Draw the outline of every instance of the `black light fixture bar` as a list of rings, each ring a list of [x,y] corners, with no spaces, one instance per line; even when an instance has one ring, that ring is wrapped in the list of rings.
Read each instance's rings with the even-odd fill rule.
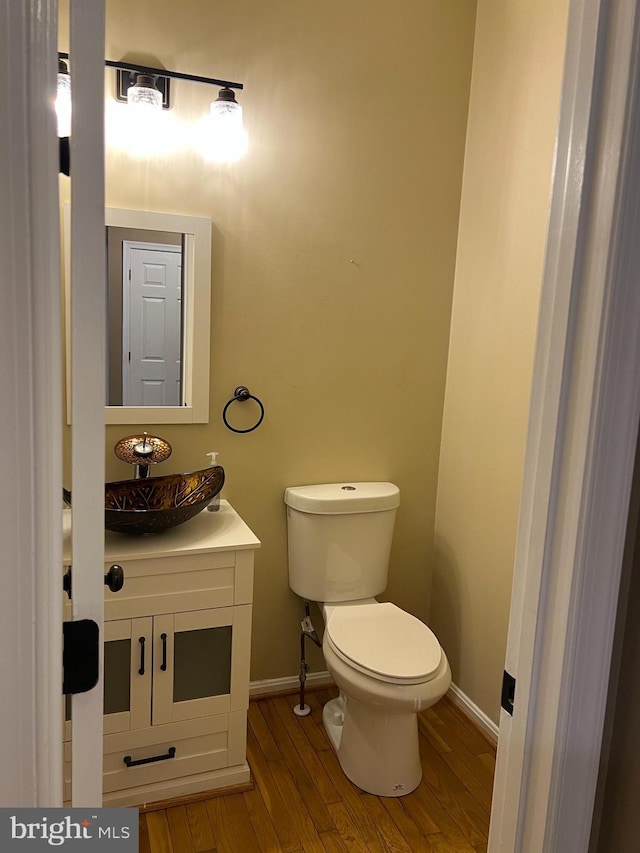
[[[180,79],[224,87],[234,89],[242,90],[245,86],[241,83],[195,75],[186,74],[181,72],[172,71],[165,69],[161,69],[129,63],[122,61],[105,60],[105,66],[112,67],[124,71],[161,77],[166,77],[174,79]],[[58,55],[60,59],[69,60],[69,54],[60,52]]]

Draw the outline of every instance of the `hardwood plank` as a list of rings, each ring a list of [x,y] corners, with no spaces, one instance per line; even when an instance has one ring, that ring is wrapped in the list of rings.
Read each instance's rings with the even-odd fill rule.
[[[472,727],[468,717],[464,716],[451,701],[444,696],[444,700],[438,703],[427,712],[427,718],[434,717],[439,720],[444,730],[452,730],[473,754],[478,755],[493,750],[495,753],[495,744],[483,733],[476,727]]]
[[[262,751],[268,761],[276,761],[282,758],[282,757],[271,732],[262,714],[261,707],[262,701],[255,701],[250,703],[248,711],[248,720],[250,728],[253,729],[254,733]]]
[[[381,802],[383,806],[395,823],[411,850],[420,850],[424,845],[424,838],[417,824],[410,816],[404,808],[402,804],[404,798],[381,798]]]
[[[325,804],[338,802],[340,797],[333,783],[319,759],[316,751],[307,735],[309,729],[317,729],[316,724],[309,718],[299,718],[294,715],[290,705],[283,699],[276,699],[273,704],[275,709],[284,725],[304,766],[308,771]]]
[[[449,819],[438,801],[423,780],[421,784],[414,792],[401,798],[401,806],[414,823],[418,826],[423,835],[427,835],[441,833],[443,829],[449,826],[455,831],[455,824]]]
[[[171,841],[173,848],[180,853],[195,853],[195,848],[191,834],[186,807],[181,805],[166,809],[166,813]]]
[[[171,841],[169,827],[165,811],[155,811],[146,815],[146,819],[151,853],[180,853],[180,851],[174,851]]]
[[[240,795],[220,798],[214,798],[206,801],[205,804],[219,853],[237,853],[241,851],[245,853],[260,853],[260,847],[258,841],[251,825],[244,801]]]
[[[474,733],[474,735],[484,740],[487,745],[486,751],[492,752],[495,754],[497,746],[497,740],[488,732],[483,728],[478,725],[469,712],[464,709],[451,695],[447,694],[438,704],[444,706],[458,719],[461,724]]]
[[[425,850],[434,853],[475,853],[474,848],[463,842],[459,842],[453,843],[443,835],[439,834],[435,834],[425,838],[426,845]]]
[[[242,795],[248,814],[262,853],[279,853],[284,850],[278,838],[275,828],[265,804],[260,789],[254,788],[255,789]]]
[[[327,770],[340,794],[350,816],[368,850],[374,853],[386,853],[386,847],[379,833],[371,816],[368,812],[362,800],[361,791],[346,777],[341,768],[335,753],[331,749],[330,753],[325,751],[320,754],[320,759]]]
[[[314,693],[306,697],[306,703],[311,709],[311,713],[305,717],[299,717],[293,713],[293,709],[298,703],[298,697],[290,696],[279,697],[275,703],[279,711],[286,706],[289,714],[293,716],[304,730],[306,736],[312,745],[315,751],[332,748],[324,730],[324,726],[322,722],[322,707]]]
[[[492,789],[487,790],[486,786],[478,777],[467,765],[457,754],[451,754],[444,759],[448,765],[464,783],[467,790],[471,793],[484,809],[488,816],[490,812],[491,806]]]
[[[454,798],[454,794],[443,787],[438,797],[428,784],[423,784],[411,794],[402,798],[402,806],[422,829],[426,837],[436,834],[442,834],[449,843],[464,848],[471,843],[471,839],[476,837],[475,827],[471,826],[466,816]]]
[[[399,829],[382,803],[382,799],[370,794],[362,793],[361,799],[365,807],[372,818],[386,846],[391,853],[412,853],[412,849],[402,835]]]
[[[215,849],[215,842],[204,802],[196,802],[185,806],[188,821],[192,839],[196,853],[203,853],[208,850]]]
[[[495,752],[491,753],[483,753],[478,756],[478,760],[483,766],[493,780],[495,773],[495,769],[496,757]]]
[[[274,702],[261,702],[262,714],[276,740],[288,774],[293,781],[297,792],[301,798],[305,808],[311,817],[318,833],[334,829],[333,822],[316,784],[299,755],[286,727],[276,710]],[[327,779],[327,786],[331,781]],[[288,787],[288,782],[284,780]]]
[[[423,778],[436,793],[442,790],[450,793],[466,791],[466,786],[451,769],[440,754],[434,749],[428,737],[424,735],[422,728],[420,728],[420,757],[423,770]]]
[[[437,716],[429,708],[426,712],[418,715],[418,722],[419,728],[427,736],[428,736],[437,752],[442,755],[446,753],[451,752],[451,748],[438,730],[442,728],[441,722]]]
[[[470,751],[465,744],[458,736],[454,729],[447,727],[444,739],[435,729],[430,720],[420,715],[419,720],[419,729],[436,751],[463,783],[485,807],[489,812],[493,783],[493,773],[489,773],[479,757]]]
[[[486,811],[470,793],[457,794],[455,798],[460,807],[463,809],[468,818],[474,825],[478,833],[479,838],[473,845],[480,844],[482,839],[488,839],[490,816]]]
[[[320,839],[327,853],[348,853],[348,848],[344,843],[341,837],[337,831],[331,831],[331,832],[320,833]]]
[[[146,819],[146,815],[140,813],[139,820],[139,840],[138,845],[139,853],[151,853],[149,837]]]
[[[440,762],[435,783],[431,784],[434,775],[433,771],[427,781],[427,785],[439,803],[441,808],[435,820],[440,826],[449,841],[456,840],[461,832],[468,843],[472,845],[483,840],[482,836],[478,832],[474,823],[470,820],[465,812],[458,804],[457,795],[465,793],[467,790],[457,777],[449,770],[448,766],[441,757],[432,751],[431,756],[423,757],[423,769],[428,758],[430,763],[436,761]],[[423,755],[428,751],[424,749]],[[443,772],[446,767],[447,773]]]
[[[322,853],[323,849],[316,826],[305,806],[305,801],[301,796],[295,781],[282,761],[268,764],[276,786],[287,807],[287,819],[291,822],[300,838],[303,849],[309,853]],[[334,825],[327,811],[326,825],[330,824],[329,829],[334,829]]]
[[[247,748],[247,756],[254,775],[257,789],[259,790],[272,821],[277,835],[283,849],[286,853],[290,853],[301,848],[302,844],[300,835],[292,823],[289,811],[274,780],[271,770],[251,728],[248,733]]]
[[[337,832],[347,850],[353,853],[369,853],[369,848],[366,843],[362,840],[359,830],[355,823],[351,814],[344,803],[340,803],[330,804],[328,807],[335,824]]]

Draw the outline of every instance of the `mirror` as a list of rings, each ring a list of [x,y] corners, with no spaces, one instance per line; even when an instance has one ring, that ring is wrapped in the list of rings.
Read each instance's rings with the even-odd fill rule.
[[[208,219],[142,211],[105,208],[107,258],[106,292],[107,308],[106,401],[105,418],[106,424],[133,424],[206,423],[209,419],[210,303],[211,275],[211,223]],[[65,274],[67,321],[67,385],[69,389],[70,342],[69,327],[70,205],[65,205]],[[67,395],[67,420],[70,424],[70,399]]]

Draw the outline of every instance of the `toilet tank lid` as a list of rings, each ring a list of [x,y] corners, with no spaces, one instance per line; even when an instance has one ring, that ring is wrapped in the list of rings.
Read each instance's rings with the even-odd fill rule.
[[[400,501],[400,493],[397,486],[388,482],[343,482],[338,483],[288,487],[285,491],[284,500],[287,505],[297,510],[313,514],[339,514],[373,512],[383,511],[398,508]]]

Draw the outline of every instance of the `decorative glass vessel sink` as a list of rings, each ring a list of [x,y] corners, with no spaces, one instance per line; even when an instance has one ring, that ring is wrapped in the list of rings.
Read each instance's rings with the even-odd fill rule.
[[[224,469],[220,466],[211,466],[204,469],[189,473],[182,473],[112,482],[105,484],[105,529],[116,532],[141,535],[154,534],[186,522],[204,509],[221,490],[225,480]],[[71,494],[65,491],[65,501],[70,504]]]

